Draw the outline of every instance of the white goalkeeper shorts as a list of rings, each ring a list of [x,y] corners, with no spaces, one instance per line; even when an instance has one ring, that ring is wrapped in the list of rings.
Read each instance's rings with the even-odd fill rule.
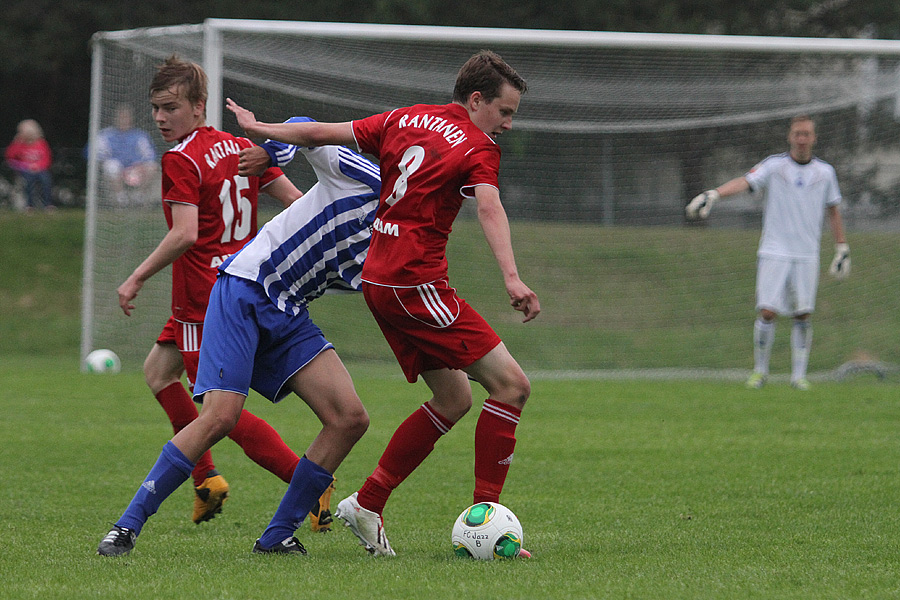
[[[756,311],[766,309],[781,315],[795,316],[814,312],[820,266],[817,261],[764,257],[759,257],[756,284]]]

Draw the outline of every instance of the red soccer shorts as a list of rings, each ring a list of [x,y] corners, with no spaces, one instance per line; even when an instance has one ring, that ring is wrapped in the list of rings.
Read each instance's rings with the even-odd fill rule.
[[[409,382],[414,383],[421,372],[445,368],[456,369],[465,368],[484,356],[501,342],[500,338],[481,316],[449,286],[446,279],[413,287],[390,287],[363,283],[362,288],[366,301]]]
[[[203,323],[184,323],[176,320],[170,316],[157,340],[158,344],[175,344],[181,354],[186,373],[191,391],[196,380],[199,361],[199,352],[202,339]]]

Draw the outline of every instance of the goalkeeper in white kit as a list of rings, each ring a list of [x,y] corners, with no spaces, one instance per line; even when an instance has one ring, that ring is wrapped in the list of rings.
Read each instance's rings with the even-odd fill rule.
[[[812,333],[809,317],[814,310],[818,281],[821,230],[827,213],[835,244],[835,254],[828,272],[840,280],[849,275],[851,263],[839,206],[842,199],[834,168],[812,154],[816,139],[815,122],[805,114],[791,120],[788,136],[789,152],[769,156],[744,175],[696,196],[685,208],[689,219],[706,219],[714,203],[722,198],[747,191],[767,190],[758,256],[756,287],[756,307],[758,315],[754,325],[754,370],[745,384],[750,388],[761,388],[767,381],[775,330],[775,319],[780,314],[790,314],[793,319],[791,334],[791,386],[800,390],[808,390],[807,370]]]

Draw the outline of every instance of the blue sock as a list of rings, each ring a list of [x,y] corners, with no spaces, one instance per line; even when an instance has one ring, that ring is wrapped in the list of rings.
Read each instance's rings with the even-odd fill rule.
[[[260,538],[260,544],[265,548],[270,548],[292,536],[333,480],[333,475],[304,456],[297,465],[288,488],[279,506],[268,527]]]
[[[125,511],[115,525],[134,530],[137,535],[151,515],[156,513],[161,503],[185,481],[189,478],[194,466],[170,440],[164,447],[158,459]]]

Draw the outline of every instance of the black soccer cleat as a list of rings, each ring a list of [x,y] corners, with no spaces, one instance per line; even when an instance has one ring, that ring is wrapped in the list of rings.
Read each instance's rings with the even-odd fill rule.
[[[98,547],[97,554],[103,556],[120,556],[127,555],[134,547],[134,543],[136,534],[134,530],[114,525],[113,527],[101,542]]]
[[[294,554],[307,555],[307,551],[296,537],[286,538],[286,539],[270,548],[266,548],[261,545],[259,539],[257,539],[252,550],[253,553],[262,554]]]

